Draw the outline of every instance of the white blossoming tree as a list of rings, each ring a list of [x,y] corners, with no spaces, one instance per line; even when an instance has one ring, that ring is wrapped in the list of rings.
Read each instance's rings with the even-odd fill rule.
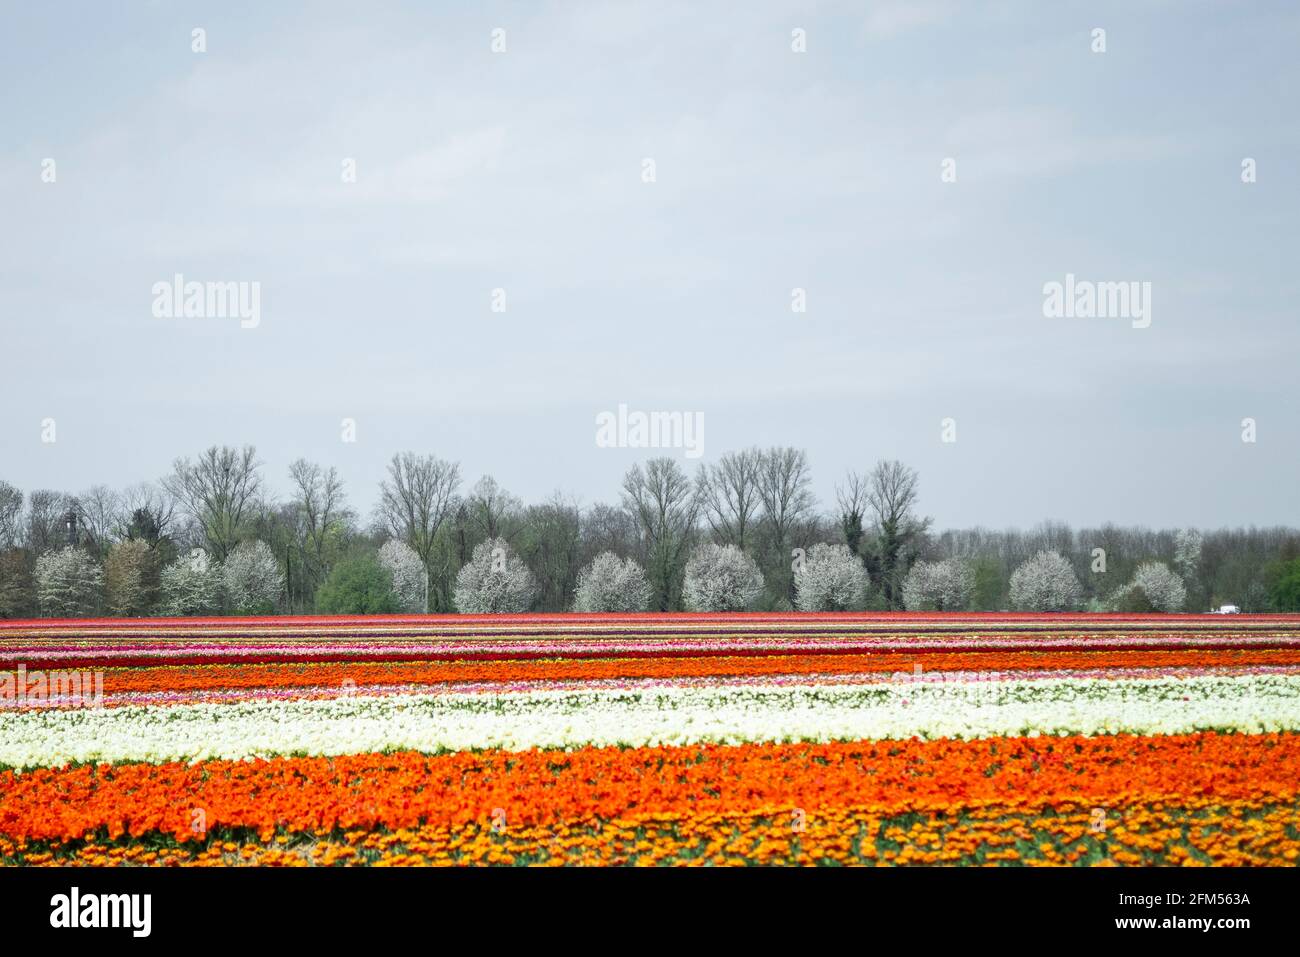
[[[1165,564],[1153,561],[1141,564],[1135,572],[1133,580],[1114,596],[1112,604],[1118,611],[1147,612],[1153,611],[1171,613],[1182,611],[1186,604],[1187,590],[1182,578]]]
[[[1055,551],[1040,551],[1015,569],[1010,578],[1010,599],[1014,608],[1029,611],[1054,611],[1071,610],[1077,608],[1081,600],[1082,590],[1074,571],[1068,560]]]
[[[1173,565],[1180,575],[1186,588],[1185,602],[1190,599],[1195,604],[1202,600],[1208,600],[1209,596],[1205,593],[1201,579],[1201,568],[1203,545],[1203,537],[1200,531],[1186,527],[1175,534],[1175,545]]]
[[[641,566],[631,558],[622,559],[613,552],[606,551],[600,554],[579,573],[575,591],[574,610],[578,612],[631,612],[646,611],[653,593],[647,577]]]
[[[475,547],[470,561],[459,570],[452,598],[458,611],[467,614],[516,613],[527,611],[535,598],[537,586],[534,576],[502,538],[488,539]]]
[[[266,614],[274,611],[284,590],[285,578],[269,546],[264,541],[244,541],[234,548],[223,563],[223,579],[228,603],[232,611],[239,614]]]
[[[36,591],[41,613],[48,617],[83,617],[94,613],[99,606],[103,584],[103,572],[99,565],[87,551],[71,545],[59,550],[46,553],[37,559],[35,569]]]
[[[745,610],[757,600],[763,589],[763,577],[753,559],[734,545],[705,544],[695,549],[686,565],[682,600],[687,610],[697,612],[720,612]]]
[[[1176,531],[1175,538],[1174,564],[1185,581],[1190,584],[1197,576],[1202,557],[1203,535],[1196,529],[1187,528]]]
[[[392,590],[403,612],[417,612],[426,610],[425,606],[427,582],[426,571],[417,553],[409,545],[398,539],[390,539],[379,549],[378,561],[392,576]]]
[[[196,547],[186,556],[181,556],[161,572],[162,614],[169,616],[182,616],[211,614],[220,610],[222,595],[222,576],[220,563],[210,560],[205,550]]]
[[[802,611],[838,611],[858,609],[864,605],[869,578],[861,561],[846,545],[814,544],[794,567],[795,607]]]
[[[968,609],[975,586],[974,572],[967,563],[958,559],[952,558],[936,562],[918,561],[913,565],[904,581],[902,588],[904,605],[907,610],[957,611]]]

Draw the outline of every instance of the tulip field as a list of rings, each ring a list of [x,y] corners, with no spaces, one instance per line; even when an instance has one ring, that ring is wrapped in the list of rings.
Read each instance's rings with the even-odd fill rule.
[[[1300,615],[758,614],[536,615],[47,620],[0,622],[0,863],[11,865],[917,865],[1291,865],[1300,857]],[[75,696],[66,677],[83,676]]]

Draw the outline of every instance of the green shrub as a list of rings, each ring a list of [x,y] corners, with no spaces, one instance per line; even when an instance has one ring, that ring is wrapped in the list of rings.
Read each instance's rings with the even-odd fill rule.
[[[1270,589],[1270,593],[1274,610],[1281,612],[1291,612],[1300,611],[1300,557],[1287,562],[1280,563]]]
[[[393,592],[391,575],[373,555],[364,555],[344,559],[335,566],[328,578],[316,592],[316,606],[318,611],[331,614],[372,614],[397,613],[402,610],[399,601]]]
[[[1115,611],[1130,614],[1144,614],[1153,613],[1159,610],[1152,602],[1143,589],[1130,585],[1119,590],[1113,598],[1112,603]]]
[[[997,611],[1007,606],[1006,590],[1001,563],[997,559],[979,558],[970,562],[974,575],[974,589],[970,602],[970,609],[980,611]]]
[[[33,617],[36,613],[35,583],[32,573],[30,556],[24,549],[12,548],[0,554],[0,618],[18,618]]]

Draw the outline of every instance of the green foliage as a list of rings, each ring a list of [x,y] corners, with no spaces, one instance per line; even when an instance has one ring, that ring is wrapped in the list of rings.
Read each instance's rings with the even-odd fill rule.
[[[124,532],[124,537],[128,540],[142,540],[152,548],[156,547],[166,539],[153,511],[147,508],[136,508],[132,512]]]
[[[0,618],[18,618],[33,617],[36,613],[35,587],[30,556],[24,549],[13,548],[0,553]]]
[[[1270,593],[1274,610],[1281,612],[1291,612],[1300,611],[1300,557],[1290,561],[1278,563],[1278,567],[1270,569],[1272,581]]]
[[[975,582],[970,604],[971,610],[982,611],[997,611],[1008,606],[1007,592],[1001,563],[995,559],[981,557],[970,562]]]
[[[761,612],[789,612],[794,610],[793,604],[783,595],[775,594],[769,589],[765,587],[764,592],[755,603],[753,610]]]
[[[1158,610],[1141,588],[1129,586],[1119,591],[1114,597],[1113,604],[1115,611],[1123,613],[1136,614],[1154,613]]]
[[[397,613],[401,611],[400,604],[393,592],[391,576],[374,555],[365,554],[347,558],[337,563],[316,594],[316,607],[318,611],[331,614],[372,614]]]
[[[892,609],[890,601],[878,587],[872,586],[866,590],[863,602],[863,610],[877,612],[884,611],[888,611]]]

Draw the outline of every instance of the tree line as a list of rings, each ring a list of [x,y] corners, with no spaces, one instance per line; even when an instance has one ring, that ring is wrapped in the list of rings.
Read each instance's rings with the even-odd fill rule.
[[[300,459],[288,467],[286,494],[274,494],[254,448],[214,446],[194,457],[177,459],[167,476],[119,490],[98,484],[76,495],[42,488],[26,493],[0,480],[0,616],[390,611],[694,609],[743,607],[757,610],[930,608],[992,611],[1031,607],[1137,611],[1202,611],[1228,603],[1252,612],[1300,610],[1300,531],[1293,529],[1154,530],[1111,525],[1079,529],[1051,521],[1027,531],[973,528],[937,532],[919,510],[919,475],[900,461],[884,461],[843,477],[830,504],[814,497],[807,453],[793,447],[739,449],[692,471],[665,456],[634,464],[624,475],[616,501],[585,506],[565,494],[527,505],[487,475],[468,485],[458,463],[411,451],[393,455],[371,514],[356,513],[336,469]]]

